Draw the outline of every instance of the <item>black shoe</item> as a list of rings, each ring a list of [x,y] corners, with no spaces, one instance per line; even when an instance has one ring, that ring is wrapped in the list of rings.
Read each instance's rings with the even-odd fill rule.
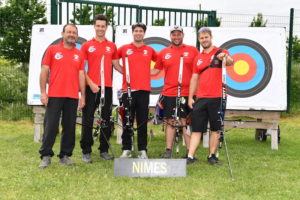
[[[168,159],[172,157],[172,150],[170,149],[166,149],[165,151],[161,156],[161,158],[165,158]]]
[[[187,163],[187,165],[189,165],[194,163],[198,160],[196,158],[192,158],[188,157],[186,161]]]
[[[64,155],[66,156],[62,156],[64,157],[60,158],[59,163],[62,164],[69,166],[73,166],[76,164],[74,163],[70,160],[68,156]]]
[[[100,153],[100,158],[104,159],[105,160],[113,160],[113,156],[112,158],[108,153],[109,152],[104,152]]]
[[[216,154],[212,154],[210,157],[209,155],[207,159],[209,164],[214,165],[220,164],[219,159],[214,155]]]
[[[91,154],[89,153],[85,154],[83,154],[82,157],[82,161],[86,163],[92,163]]]
[[[51,157],[49,156],[43,156],[43,157],[40,163],[39,168],[44,168],[48,167],[51,163]]]

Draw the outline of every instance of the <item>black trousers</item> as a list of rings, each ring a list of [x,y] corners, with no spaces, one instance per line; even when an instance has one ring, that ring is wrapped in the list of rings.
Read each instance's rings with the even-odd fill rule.
[[[140,90],[131,93],[132,99],[131,114],[132,112],[132,119],[131,123],[133,124],[134,118],[136,117],[137,124],[138,130],[137,128],[138,138],[138,149],[139,151],[143,150],[147,150],[147,127],[149,108],[148,109],[149,102],[149,98],[150,92],[148,91],[144,91]],[[124,119],[123,124],[122,145],[123,145],[122,150],[130,150],[131,148],[132,143],[131,138],[132,134],[134,134],[131,129],[126,126],[126,124],[128,120],[126,117],[128,110],[129,103],[128,100],[128,95],[126,92],[122,97],[123,102],[124,106]]]
[[[75,145],[75,131],[76,119],[78,103],[78,99],[58,97],[49,97],[44,120],[44,132],[43,136],[42,145],[39,151],[41,158],[44,156],[49,156],[53,157],[54,153],[52,149],[57,135],[59,130],[59,120],[62,113],[62,122],[61,120],[62,128],[62,132],[60,146],[60,152],[58,156],[61,158],[65,155],[67,156],[71,156]]]
[[[83,109],[82,124],[81,139],[80,143],[82,150],[82,154],[92,153],[92,146],[94,142],[93,137],[93,128],[94,114],[96,109],[99,105],[100,101],[101,92],[95,93],[92,92],[89,86],[86,87],[86,104]],[[105,87],[105,100],[104,105],[101,111],[101,117],[103,121],[101,125],[103,125],[100,130],[100,138],[99,136],[100,145],[99,147],[100,153],[107,152],[109,147],[108,143],[107,143],[106,139],[109,140],[111,136],[111,132],[112,126],[110,122],[110,118],[112,110],[112,87]]]

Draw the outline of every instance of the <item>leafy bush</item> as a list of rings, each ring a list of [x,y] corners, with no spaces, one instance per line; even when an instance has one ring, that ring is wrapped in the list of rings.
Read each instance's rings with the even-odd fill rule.
[[[31,112],[31,108],[26,104],[27,92],[27,86],[28,78],[26,74],[20,67],[16,65],[10,66],[10,64],[6,61],[1,60],[0,64],[0,119],[18,120],[20,119],[27,118],[32,116]]]

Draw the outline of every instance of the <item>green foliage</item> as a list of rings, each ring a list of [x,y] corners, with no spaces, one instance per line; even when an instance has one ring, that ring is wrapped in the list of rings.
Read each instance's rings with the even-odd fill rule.
[[[35,24],[46,24],[47,22],[45,15],[46,9],[45,3],[38,0],[8,0],[5,6],[0,7],[0,38],[2,38],[0,41],[0,54],[3,58],[21,63],[28,63],[30,54],[31,32],[32,26]]]
[[[156,19],[153,24],[153,26],[164,26],[165,24],[165,19]]]
[[[299,113],[300,111],[300,63],[293,63],[292,67],[291,80],[291,85],[290,98],[291,104],[290,113],[294,114],[295,113]]]
[[[112,24],[113,20],[114,13],[112,11],[112,7],[108,7],[107,11],[106,12],[105,6],[100,5],[96,5],[94,11],[92,10],[92,6],[88,5],[85,5],[81,8],[83,9],[77,8],[76,7],[75,11],[73,11],[73,15],[74,19],[71,19],[70,22],[74,24],[93,24],[94,21],[93,16],[98,14],[102,14],[107,16],[106,17],[108,18],[110,24]]]
[[[5,59],[2,59],[0,56],[0,67],[7,66],[5,67],[10,66],[13,64],[13,63]]]
[[[206,18],[202,20],[198,20],[195,22],[195,26],[197,30],[198,29],[202,27],[207,27],[208,25],[208,18]],[[215,27],[220,27],[222,18],[216,18],[215,21]]]
[[[291,39],[293,39],[292,42],[292,57],[294,61],[299,62],[300,62],[300,38],[299,40],[298,36],[295,36]]]
[[[258,13],[257,16],[258,17],[254,17],[249,27],[266,27],[267,21],[266,19],[264,22],[263,15],[262,13]]]
[[[13,65],[7,64],[9,65],[0,65],[0,115],[1,113],[0,119],[5,119],[18,120],[23,118],[30,117],[32,113],[30,107],[26,105],[27,89],[28,76],[21,68],[20,66]],[[0,60],[1,62],[5,64],[6,61]]]

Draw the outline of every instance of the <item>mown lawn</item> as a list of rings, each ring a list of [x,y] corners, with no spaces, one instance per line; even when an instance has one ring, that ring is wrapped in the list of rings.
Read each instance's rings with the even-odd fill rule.
[[[98,141],[93,148],[93,164],[85,164],[81,162],[81,153],[79,144],[80,136],[80,127],[77,128],[77,139],[73,159],[77,165],[73,167],[62,166],[58,164],[58,157],[53,157],[51,166],[46,169],[39,169],[39,157],[38,150],[41,144],[33,142],[33,124],[29,121],[0,121],[0,199],[7,200],[14,199],[21,200],[34,199],[53,200],[102,199],[106,200],[125,199],[157,199],[161,200],[170,199],[250,199],[290,199],[300,199],[300,115],[283,118],[280,122],[281,132],[281,141],[278,151],[270,149],[270,138],[268,137],[267,142],[259,142],[254,140],[254,130],[235,129],[226,134],[227,141],[231,157],[235,181],[231,180],[223,148],[220,159],[225,163],[220,166],[211,166],[206,163],[207,150],[201,147],[196,154],[199,160],[196,164],[187,167],[187,178],[115,178],[113,172],[113,161],[103,161],[98,158]],[[156,158],[161,154],[164,148],[164,138],[160,127],[154,126],[154,134],[149,145],[149,157]],[[115,143],[116,137],[113,137],[112,142],[115,153],[119,155],[121,151],[121,146]],[[54,149],[57,154],[59,150],[59,138],[58,136]]]

